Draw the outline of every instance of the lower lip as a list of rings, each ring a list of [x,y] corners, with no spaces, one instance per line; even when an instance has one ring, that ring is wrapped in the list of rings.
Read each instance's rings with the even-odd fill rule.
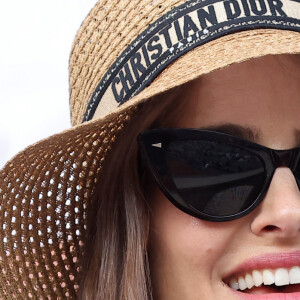
[[[278,293],[258,294],[248,294],[237,291],[232,290],[233,293],[241,299],[244,300],[300,300],[300,292],[290,293]]]

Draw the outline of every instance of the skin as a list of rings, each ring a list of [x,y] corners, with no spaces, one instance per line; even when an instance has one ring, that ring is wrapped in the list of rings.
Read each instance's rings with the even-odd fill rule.
[[[224,275],[246,260],[256,256],[268,253],[280,253],[300,250],[300,194],[294,177],[289,168],[281,167],[276,170],[268,191],[262,203],[250,214],[240,219],[228,222],[215,223],[194,218],[179,210],[156,188],[150,198],[151,214],[150,222],[149,251],[151,270],[155,294],[155,300],[238,299],[223,282]],[[196,128],[230,123],[250,128],[254,133],[254,141],[273,149],[286,149],[299,146],[299,139],[295,133],[295,129],[300,130],[300,60],[297,56],[280,55],[263,57],[227,67],[204,76],[187,85],[182,96],[184,103],[179,119],[173,122],[174,127]]]

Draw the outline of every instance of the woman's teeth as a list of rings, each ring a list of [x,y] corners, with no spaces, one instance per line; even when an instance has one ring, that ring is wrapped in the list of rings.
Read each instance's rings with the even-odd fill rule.
[[[262,285],[270,285],[274,284],[277,286],[282,286],[292,284],[300,284],[300,267],[296,266],[288,269],[286,268],[280,268],[272,270],[271,269],[257,270],[252,271],[252,273],[248,273],[244,276],[240,276],[237,278],[231,279],[229,283],[230,287],[236,290],[241,290],[250,289],[254,287],[258,287]]]

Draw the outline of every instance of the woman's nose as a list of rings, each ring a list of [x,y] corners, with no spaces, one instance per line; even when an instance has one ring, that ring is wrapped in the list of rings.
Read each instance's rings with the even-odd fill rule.
[[[253,233],[259,236],[272,236],[278,238],[293,238],[298,235],[300,228],[300,194],[298,186],[294,176],[290,169],[285,167],[281,167],[276,169],[268,190],[262,202],[256,212],[251,224],[251,229]]]

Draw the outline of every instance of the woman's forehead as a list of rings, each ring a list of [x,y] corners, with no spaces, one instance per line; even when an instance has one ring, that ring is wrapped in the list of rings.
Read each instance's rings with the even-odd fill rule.
[[[285,73],[297,75],[300,81],[300,55],[284,55],[269,55],[257,58],[255,58],[239,63],[235,63],[219,70],[214,71],[206,75],[203,75],[201,78],[202,83],[211,82],[215,84],[225,84],[228,80],[228,82],[232,82],[232,78],[237,79],[249,76],[254,73],[259,74],[263,74],[265,79],[264,82],[266,82],[269,78],[264,75],[268,74],[270,78],[275,76],[280,78],[280,74],[285,77]],[[248,78],[252,79],[247,82],[255,82],[255,78]],[[195,80],[192,84],[197,84]],[[240,78],[241,74],[244,77]]]
[[[177,120],[171,126],[200,128],[203,127],[220,126],[226,124],[233,124],[238,126],[238,128],[249,128],[253,133],[253,139],[258,142],[265,135],[271,132],[279,131],[283,134],[287,132],[296,136],[295,131],[300,129],[299,113],[300,109],[300,64],[299,56],[293,55],[282,55],[278,56],[271,56],[254,59],[213,72],[198,79],[185,86],[181,94],[179,95],[181,103],[181,111]]]
[[[253,59],[224,68],[203,76],[187,85],[179,96],[185,100],[185,107],[188,113],[197,113],[196,107],[199,107],[201,111],[209,112],[211,109],[216,110],[221,109],[225,114],[226,112],[224,108],[228,107],[228,112],[233,112],[236,108],[241,109],[248,106],[253,108],[266,106],[269,110],[272,106],[280,108],[283,106],[291,107],[294,103],[298,109],[300,85],[300,61],[296,55],[281,55],[277,56],[269,56]]]

